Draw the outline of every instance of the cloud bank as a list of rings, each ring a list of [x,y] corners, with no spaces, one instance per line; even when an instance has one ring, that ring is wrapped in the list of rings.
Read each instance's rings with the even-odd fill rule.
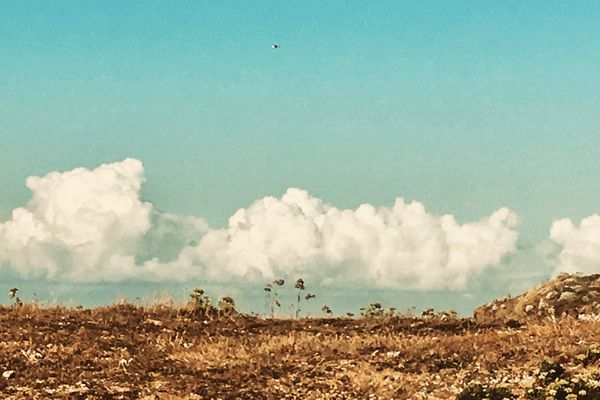
[[[224,282],[236,280],[263,281],[279,277],[292,279],[299,276],[328,285],[360,285],[380,288],[463,289],[471,278],[491,266],[499,264],[503,256],[516,250],[516,215],[504,207],[479,221],[459,224],[452,215],[434,216],[419,202],[406,203],[399,197],[392,207],[375,207],[366,203],[354,210],[336,208],[300,189],[291,188],[280,198],[266,197],[233,214],[224,229],[210,229],[202,218],[162,213],[139,197],[144,178],[142,163],[134,158],[120,162],[102,165],[93,170],[79,168],[65,172],[53,172],[43,177],[29,177],[26,183],[33,196],[25,207],[14,209],[10,220],[0,223],[0,264],[25,278],[41,277],[53,280],[78,281],[117,281],[130,279],[173,280],[199,279],[211,282]]]
[[[560,246],[560,251],[554,260],[555,274],[562,272],[580,272],[585,274],[600,273],[600,216],[596,215],[592,215],[581,220],[580,224],[577,228],[570,219],[562,219],[554,221],[550,230],[550,239],[556,244]]]

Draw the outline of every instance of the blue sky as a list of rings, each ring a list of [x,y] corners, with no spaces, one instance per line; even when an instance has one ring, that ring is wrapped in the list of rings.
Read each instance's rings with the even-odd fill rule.
[[[530,252],[547,237],[553,220],[567,216],[577,221],[598,211],[600,97],[600,5],[596,2],[512,2],[397,2],[277,2],[109,2],[70,1],[36,2],[21,1],[0,3],[0,188],[0,220],[9,220],[11,210],[25,204],[32,194],[23,184],[27,177],[134,157],[144,162],[146,181],[142,197],[166,212],[203,216],[211,226],[223,227],[232,213],[267,195],[279,196],[289,187],[300,187],[340,208],[354,208],[363,203],[391,206],[396,196],[422,202],[432,214],[454,214],[459,221],[478,220],[505,205],[520,216],[519,243],[531,253],[517,255],[503,291],[522,276],[548,276],[551,270]],[[273,40],[281,44],[281,49],[271,50]]]

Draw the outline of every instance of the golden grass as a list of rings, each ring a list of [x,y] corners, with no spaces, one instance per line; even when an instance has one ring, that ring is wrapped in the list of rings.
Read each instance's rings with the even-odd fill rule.
[[[470,320],[453,319],[445,322],[437,319],[391,318],[266,319],[243,316],[234,316],[212,319],[199,319],[186,307],[175,308],[165,303],[142,307],[125,304],[92,309],[42,308],[32,305],[0,309],[0,371],[15,370],[15,378],[0,380],[0,398],[44,398],[251,399],[269,398],[330,399],[368,398],[385,399],[454,399],[465,386],[478,382],[509,387],[518,396],[532,386],[541,361],[548,358],[559,360],[572,373],[597,370],[598,362],[584,365],[581,356],[600,338],[600,322],[583,321],[568,317],[552,321],[547,319],[515,329],[502,325],[482,325]]]

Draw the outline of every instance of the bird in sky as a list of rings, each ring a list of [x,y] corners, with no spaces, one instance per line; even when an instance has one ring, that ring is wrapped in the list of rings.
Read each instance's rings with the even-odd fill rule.
[[[280,45],[279,44],[274,42],[272,45],[273,50],[274,49],[276,49],[280,48]]]

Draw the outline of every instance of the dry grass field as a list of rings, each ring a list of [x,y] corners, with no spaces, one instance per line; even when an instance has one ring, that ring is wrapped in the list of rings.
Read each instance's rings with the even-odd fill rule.
[[[484,399],[520,398],[537,399],[599,399],[600,395],[596,373],[600,359],[597,346],[600,336],[600,322],[567,317],[530,322],[485,323],[470,319],[429,317],[326,318],[277,319],[253,317],[234,314],[199,313],[193,306],[179,307],[160,305],[145,307],[123,304],[91,309],[43,308],[26,304],[0,308],[0,397],[4,399],[137,399]]]

